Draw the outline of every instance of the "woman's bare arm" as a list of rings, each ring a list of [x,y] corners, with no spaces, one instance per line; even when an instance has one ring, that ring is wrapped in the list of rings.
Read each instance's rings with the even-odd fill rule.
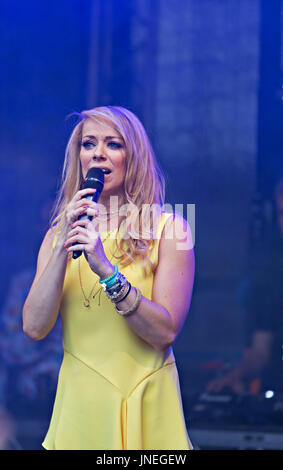
[[[46,336],[53,327],[56,321],[58,315],[61,298],[63,284],[66,270],[68,256],[61,242],[57,243],[55,248],[52,252],[52,244],[54,236],[54,229],[49,229],[44,238],[39,251],[37,263],[37,268],[35,277],[23,308],[23,330],[29,337],[35,340],[39,340]]]
[[[73,222],[81,215],[85,212],[85,197],[89,194],[93,194],[96,190],[93,188],[86,188],[77,192],[67,206],[65,212],[65,217],[62,231],[58,237],[55,248],[52,251],[52,245],[54,237],[54,229],[49,229],[42,243],[38,257],[36,274],[29,293],[23,308],[23,331],[30,337],[35,340],[39,340],[46,336],[53,327],[56,321],[58,315],[62,294],[62,290],[67,266],[68,256],[64,244],[67,235]]]
[[[173,343],[180,331],[183,325],[190,306],[194,280],[195,260],[191,240],[191,234],[190,229],[186,221],[179,216],[176,216],[174,222],[171,217],[166,223],[168,225],[173,224],[173,238],[169,239],[165,237],[165,229],[163,232],[159,247],[159,261],[154,278],[153,292],[152,301],[142,296],[142,300],[139,306],[134,313],[124,317],[131,328],[143,339],[159,351],[164,351]],[[125,310],[133,304],[135,299],[135,292],[133,288],[127,298],[119,303],[119,310]],[[192,248],[178,249],[181,244],[176,234],[186,232],[189,239],[187,245]]]

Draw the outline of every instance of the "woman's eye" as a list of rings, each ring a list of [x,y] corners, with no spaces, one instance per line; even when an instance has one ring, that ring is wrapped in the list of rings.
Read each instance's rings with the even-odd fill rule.
[[[81,143],[81,145],[86,149],[92,149],[96,144],[94,142],[90,141],[86,141]],[[119,149],[123,146],[120,143],[112,141],[107,144],[110,149]]]
[[[92,142],[85,141],[87,142],[83,142],[82,145],[83,147],[87,149],[92,148],[93,144],[94,145]]]
[[[108,145],[110,148],[116,149],[120,149],[122,146],[120,143],[116,142],[109,142]]]

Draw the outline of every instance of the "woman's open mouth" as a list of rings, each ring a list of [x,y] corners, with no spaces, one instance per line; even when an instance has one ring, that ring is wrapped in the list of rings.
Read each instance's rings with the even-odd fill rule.
[[[107,180],[111,174],[112,173],[111,170],[102,168],[102,170],[104,174],[104,179]]]

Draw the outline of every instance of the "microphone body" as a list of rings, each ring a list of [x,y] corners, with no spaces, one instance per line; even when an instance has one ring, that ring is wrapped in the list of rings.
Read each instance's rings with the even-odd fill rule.
[[[94,202],[98,202],[99,197],[103,189],[104,185],[104,175],[103,171],[99,168],[91,168],[88,172],[84,181],[82,189],[91,188],[95,188],[96,192],[85,197],[87,199],[93,200]],[[83,214],[78,217],[78,220],[87,219],[92,220],[92,216],[87,216],[87,214]],[[72,254],[73,259],[78,258],[83,253],[78,250],[73,252],[73,256]],[[73,246],[77,244],[74,242]]]

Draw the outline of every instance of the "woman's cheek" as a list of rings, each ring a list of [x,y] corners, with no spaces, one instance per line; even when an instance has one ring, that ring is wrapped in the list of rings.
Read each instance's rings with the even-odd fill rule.
[[[81,165],[83,170],[86,170],[87,166],[88,166],[89,158],[88,158],[83,155],[80,156]]]

